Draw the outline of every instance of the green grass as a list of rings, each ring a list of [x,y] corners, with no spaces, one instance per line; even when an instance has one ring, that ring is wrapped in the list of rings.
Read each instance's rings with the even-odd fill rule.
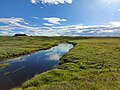
[[[8,63],[4,64],[0,64],[0,68],[3,68],[9,65]]]
[[[51,45],[53,45],[60,42],[66,42],[77,43],[74,48],[60,59],[60,63],[58,67],[55,69],[48,71],[36,76],[30,80],[29,80],[22,84],[22,86],[14,89],[15,90],[119,90],[120,88],[120,38],[87,38],[85,39],[81,38],[59,37],[51,37],[50,39],[51,41],[47,41],[46,39],[46,43],[51,43],[52,40],[53,41],[56,42]],[[35,37],[33,38],[40,39],[40,37]],[[24,47],[24,45],[20,46],[18,47]],[[35,45],[31,44],[29,45],[33,45],[33,46]],[[45,46],[49,44],[44,45]]]
[[[55,45],[61,42],[67,41],[67,37],[66,39],[55,37],[57,38],[53,37],[0,37],[0,60],[6,60],[4,59],[18,56],[23,55],[36,51],[45,49],[50,48]]]

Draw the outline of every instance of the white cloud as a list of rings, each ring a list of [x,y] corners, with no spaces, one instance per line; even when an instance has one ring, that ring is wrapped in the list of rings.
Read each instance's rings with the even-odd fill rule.
[[[45,7],[40,7],[40,9],[41,9]]]
[[[115,27],[120,27],[120,22],[117,22],[113,21],[115,22],[110,22],[111,25]]]
[[[37,4],[37,0],[31,0],[31,3],[35,4],[36,2]]]
[[[39,19],[39,17],[33,17],[31,18],[38,19]]]
[[[102,25],[88,26],[84,26],[81,24],[75,25],[59,26],[51,26],[58,23],[61,21],[65,21],[67,20],[61,19],[53,23],[51,23],[53,21],[49,21],[50,23],[44,23],[45,26],[39,27],[36,26],[36,27],[29,25],[28,22],[24,22],[26,21],[22,18],[0,18],[0,23],[4,23],[5,25],[0,24],[0,35],[11,35],[15,34],[17,29],[22,30],[18,32],[20,33],[23,32],[26,34],[30,35],[45,36],[120,36],[120,22],[111,22],[107,25]],[[46,27],[49,26],[51,27]]]
[[[48,60],[57,60],[61,57],[57,54],[51,54],[48,58]]]
[[[0,18],[0,23],[8,24],[5,26],[0,26],[0,30],[7,30],[20,29],[30,29],[32,27],[26,26],[30,24],[26,22],[25,22],[23,18],[17,18],[11,17],[13,18]],[[20,24],[21,23],[23,24]]]
[[[0,32],[0,36],[8,36],[10,34],[7,32]]]
[[[112,30],[105,30],[102,32],[115,32]]]
[[[43,23],[43,25],[48,26],[53,26],[53,24],[47,23]]]
[[[117,10],[120,12],[120,9]]]
[[[26,25],[29,25],[29,23],[25,22]]]
[[[74,0],[31,0],[31,3],[36,4],[36,3],[40,3],[41,2],[43,4],[47,4],[45,3],[52,4],[57,4],[55,5],[60,4],[64,4],[65,3],[72,4],[72,1]]]
[[[64,19],[61,19],[56,17],[53,17],[49,18],[43,18],[43,20],[45,20],[50,23],[53,24],[59,24],[60,26],[60,22],[64,22],[68,20]]]
[[[20,18],[16,18],[12,17],[13,18],[0,18],[0,22],[2,23],[9,24],[15,24],[19,22],[24,22],[24,19]]]

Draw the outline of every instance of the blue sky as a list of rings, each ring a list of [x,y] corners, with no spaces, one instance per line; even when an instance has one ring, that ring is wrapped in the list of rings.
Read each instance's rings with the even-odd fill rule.
[[[0,0],[0,35],[13,35],[16,33],[25,33],[29,35],[46,36],[119,36],[120,34],[120,0],[10,0],[12,1],[6,0]]]

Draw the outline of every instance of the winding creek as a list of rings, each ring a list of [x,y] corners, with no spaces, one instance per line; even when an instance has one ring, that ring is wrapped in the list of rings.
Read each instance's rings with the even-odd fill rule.
[[[8,67],[0,68],[0,90],[9,90],[14,87],[19,86],[24,82],[27,80],[31,79],[31,78],[37,74],[39,74],[52,69],[56,67],[59,63],[59,59],[65,54],[72,48],[73,48],[73,45],[71,44],[66,43],[62,43],[56,46],[51,48],[51,49],[39,51],[28,55],[22,56],[16,58],[10,59],[9,60],[0,62],[0,64],[4,64],[8,63],[10,65],[6,66]]]

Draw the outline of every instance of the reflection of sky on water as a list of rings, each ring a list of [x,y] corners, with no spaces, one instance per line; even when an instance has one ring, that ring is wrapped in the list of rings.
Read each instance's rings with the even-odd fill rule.
[[[0,79],[0,88],[4,88],[7,87],[3,85],[6,85],[5,82],[9,82],[8,77],[14,84],[15,82],[15,86],[17,86],[21,84],[21,82],[23,82],[32,77],[36,74],[41,73],[48,70],[53,69],[57,64],[58,66],[59,60],[60,58],[72,48],[73,48],[73,45],[72,44],[62,43],[64,44],[59,44],[59,45],[47,50],[43,50],[32,54],[19,57],[11,59],[10,59],[7,61],[0,62],[1,63],[9,63],[9,66],[0,69],[0,78],[2,78],[4,82],[3,83]],[[10,83],[8,83],[8,86],[10,86]],[[7,79],[6,77],[7,74]],[[7,81],[4,81],[5,80]]]
[[[48,57],[47,59],[50,60],[59,60],[63,54],[69,51],[73,46],[70,44],[59,44],[58,47],[54,47],[49,50],[50,51],[45,54],[49,56]]]

